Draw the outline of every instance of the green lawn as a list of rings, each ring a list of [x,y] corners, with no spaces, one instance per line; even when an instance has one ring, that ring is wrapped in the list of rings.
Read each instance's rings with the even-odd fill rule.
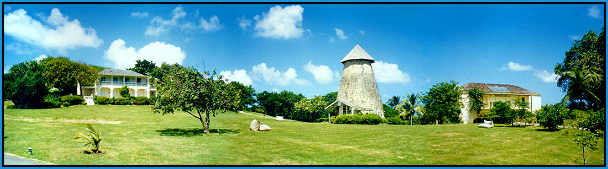
[[[104,105],[88,106],[80,105],[67,108],[43,109],[6,109],[4,113],[4,148],[6,152],[59,164],[76,164],[91,165],[102,164],[115,165],[120,164],[165,165],[205,165],[222,164],[226,165],[294,164],[316,165],[327,164],[367,164],[388,165],[392,164],[415,165],[458,165],[462,164],[477,165],[563,165],[582,164],[579,148],[560,132],[540,131],[534,128],[500,127],[489,129],[478,128],[473,125],[408,126],[386,125],[345,125],[321,123],[308,123],[292,121],[280,121],[247,114],[223,113],[212,119],[211,127],[222,132],[208,135],[199,135],[200,122],[181,113],[165,116],[152,113],[150,106],[124,106]],[[101,132],[103,155],[82,154],[83,147],[73,139],[77,133],[85,131],[85,123],[90,123]],[[272,132],[252,132],[248,130],[249,122],[253,119],[258,119],[272,127]],[[598,149],[590,154],[589,164],[604,164],[603,138]],[[33,147],[34,155],[27,155],[27,147]]]

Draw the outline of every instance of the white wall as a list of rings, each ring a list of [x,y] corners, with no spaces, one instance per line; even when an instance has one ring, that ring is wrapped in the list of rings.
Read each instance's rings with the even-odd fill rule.
[[[540,109],[542,104],[541,96],[531,96],[531,109],[532,109],[531,111],[533,112]]]

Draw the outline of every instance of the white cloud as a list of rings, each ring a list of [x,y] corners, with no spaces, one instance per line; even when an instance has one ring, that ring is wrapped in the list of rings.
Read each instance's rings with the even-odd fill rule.
[[[216,31],[221,29],[222,27],[223,26],[219,23],[219,19],[218,17],[214,15],[215,16],[210,17],[209,21],[208,21],[203,18],[200,19],[201,25],[200,23],[201,28],[205,31]]]
[[[246,30],[250,25],[251,27],[251,20],[249,20],[244,18],[240,18],[238,19],[239,23],[239,27],[243,30]]]
[[[253,72],[256,76],[260,76],[263,81],[270,84],[276,84],[282,86],[284,86],[289,85],[293,83],[297,85],[307,85],[311,84],[307,80],[299,79],[296,72],[294,68],[289,68],[287,71],[283,72],[278,71],[277,69],[273,67],[268,67],[265,63],[261,63],[257,65],[256,65],[252,68]]]
[[[22,43],[13,43],[5,45],[5,49],[8,51],[14,51],[16,54],[21,55],[30,55],[34,53],[31,51],[35,50],[33,49],[28,45],[26,45]]]
[[[77,19],[69,20],[67,16],[62,15],[59,9],[53,8],[49,17],[44,21],[48,24],[44,24],[37,20],[29,16],[25,10],[19,9],[4,16],[4,30],[7,35],[14,37],[19,40],[27,43],[47,49],[52,49],[57,50],[62,53],[69,49],[73,49],[81,47],[93,47],[95,48],[101,45],[104,41],[97,37],[96,32],[93,28],[83,28]]]
[[[535,76],[542,80],[543,82],[550,83],[555,83],[559,79],[559,75],[556,75],[556,74],[552,72],[550,73],[546,70],[542,70],[544,71],[539,71],[535,73]]]
[[[220,72],[220,76],[221,74],[226,80],[231,81],[236,81],[241,83],[245,85],[250,85],[252,84],[252,80],[250,76],[248,75],[246,70],[240,69],[236,69],[238,70],[230,71],[224,71]]]
[[[321,84],[326,84],[331,83],[335,75],[334,73],[328,66],[324,65],[313,65],[310,60],[304,67],[304,69],[312,74],[317,82]]]
[[[602,17],[600,15],[600,10],[598,6],[596,5],[593,6],[589,8],[588,9],[588,14],[587,12],[588,16],[589,16],[593,18],[598,18]]]
[[[507,65],[506,69],[508,69],[514,71],[527,71],[532,70],[532,66],[528,65],[525,65],[514,62],[508,62]],[[504,66],[503,69],[505,69]]]
[[[147,12],[132,12],[131,15],[132,17],[141,18],[145,18],[149,16],[149,13]]]
[[[47,55],[43,54],[41,55],[40,55],[33,60],[40,61],[48,57]]]
[[[569,35],[568,37],[572,40],[580,40],[582,37],[579,35]]]
[[[409,74],[401,71],[398,66],[397,64],[393,64],[380,61],[377,61],[371,64],[375,75],[376,80],[380,83],[409,83],[411,80]]]
[[[303,19],[302,14],[304,10],[300,5],[287,6],[283,8],[278,5],[271,8],[267,13],[263,13],[261,18],[259,14],[254,17],[254,19],[256,21],[255,28],[255,35],[261,37],[268,38],[281,39],[285,39],[300,38],[305,31],[302,27],[302,23]]]
[[[157,64],[167,63],[170,64],[176,63],[181,64],[186,56],[185,52],[179,47],[166,43],[157,41],[150,43],[143,47],[137,50],[133,47],[127,47],[125,41],[121,39],[118,39],[113,41],[108,49],[106,50],[104,55],[106,58],[114,63],[114,67],[124,69],[128,68],[133,67],[137,60],[141,59],[145,59],[153,62]]]
[[[344,33],[343,30],[339,29],[340,28],[335,28],[336,36],[340,39],[344,40],[348,38]]]

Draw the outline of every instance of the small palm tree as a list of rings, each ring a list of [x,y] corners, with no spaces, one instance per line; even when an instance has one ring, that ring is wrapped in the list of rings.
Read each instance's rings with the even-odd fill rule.
[[[410,118],[410,125],[412,125],[413,124],[412,119],[413,116],[416,111],[416,107],[418,107],[419,97],[420,99],[419,95],[415,94],[410,94],[405,97],[402,103],[401,103],[394,107],[398,110],[404,113],[405,113],[406,117],[409,116]]]
[[[100,134],[89,124],[87,124],[87,128],[86,129],[88,133],[86,134],[87,135],[80,133],[73,139],[79,140],[83,142],[85,146],[87,146],[91,148],[91,153],[101,153],[100,149],[99,151],[100,146],[100,142],[102,141]]]
[[[387,101],[387,105],[391,106],[391,108],[396,108],[394,107],[400,103],[400,98],[397,96],[393,96]]]

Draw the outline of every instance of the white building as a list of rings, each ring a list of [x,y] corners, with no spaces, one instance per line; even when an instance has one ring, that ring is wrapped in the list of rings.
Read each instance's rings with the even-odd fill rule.
[[[129,95],[136,97],[146,97],[150,98],[156,94],[156,88],[150,85],[151,77],[133,71],[127,70],[111,69],[107,69],[98,73],[97,78],[93,86],[82,86],[78,85],[77,95],[81,95],[85,96],[85,100],[88,99],[92,99],[92,96],[103,96],[111,98],[116,98],[121,97],[119,93],[120,88],[127,86],[129,90]]]
[[[514,101],[524,101],[528,104],[527,110],[533,112],[541,108],[541,95],[537,93],[531,91],[514,85],[502,84],[469,83],[463,86],[463,93],[461,96],[461,102],[464,104],[461,108],[461,117],[464,124],[472,123],[476,117],[469,111],[469,102],[468,91],[476,87],[484,93],[483,98],[484,107],[482,107],[480,114],[489,113],[490,109],[494,106],[494,103],[499,101],[506,102],[510,102],[513,107],[511,108],[515,108]]]

